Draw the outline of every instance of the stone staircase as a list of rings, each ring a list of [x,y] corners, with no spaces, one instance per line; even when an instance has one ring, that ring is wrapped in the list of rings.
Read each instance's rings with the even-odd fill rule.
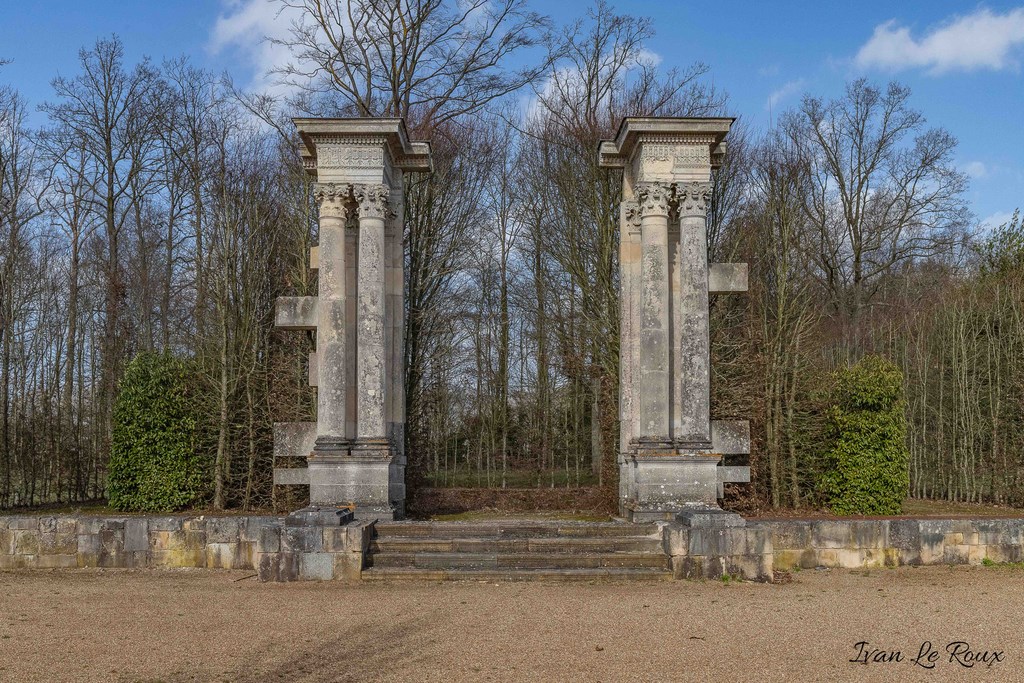
[[[537,580],[668,580],[672,578],[669,556],[665,552],[661,528],[656,524],[509,521],[505,522],[378,522],[370,545],[366,569],[362,573],[363,580]]]

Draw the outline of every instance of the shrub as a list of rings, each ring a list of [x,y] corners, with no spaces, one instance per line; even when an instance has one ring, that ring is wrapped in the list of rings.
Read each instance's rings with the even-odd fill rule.
[[[902,372],[893,363],[876,356],[867,356],[858,364],[837,373],[832,404],[829,411],[827,432],[829,448],[824,459],[822,490],[831,511],[837,514],[898,514],[909,489],[909,455],[906,443],[906,424]]]
[[[109,504],[116,509],[126,511],[170,511],[194,504],[203,495],[205,476],[197,446],[198,412],[193,390],[195,374],[188,363],[167,354],[141,353],[130,362],[121,383],[120,392],[114,407],[112,440],[108,479]]]

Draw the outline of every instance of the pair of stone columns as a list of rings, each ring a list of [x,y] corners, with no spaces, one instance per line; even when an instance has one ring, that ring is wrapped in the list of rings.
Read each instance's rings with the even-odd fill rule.
[[[746,421],[711,421],[710,410],[709,294],[742,291],[746,288],[746,264],[709,264],[707,256],[707,214],[712,188],[712,170],[721,163],[732,118],[625,118],[614,139],[600,143],[599,165],[621,171],[623,185],[620,218],[621,317],[620,338],[620,514],[634,521],[714,516],[721,511],[717,503],[727,481],[749,481],[749,468],[724,465],[724,456],[749,452],[749,430]]]
[[[645,450],[706,449],[711,447],[709,403],[710,399],[708,305],[708,266],[706,256],[706,206],[711,194],[711,183],[693,182],[686,184],[656,182],[638,183],[635,189],[641,232],[639,341],[640,355],[639,434],[636,438],[638,447]],[[681,376],[685,390],[677,393],[673,380]],[[673,289],[673,266],[678,274],[678,286]],[[682,316],[673,315],[678,308]]]
[[[318,388],[316,423],[275,423],[275,457],[306,458],[307,468],[275,468],[275,484],[309,484],[311,506],[318,508],[350,508],[357,517],[388,519],[404,515],[404,336],[403,173],[431,171],[429,143],[410,141],[401,119],[296,119],[306,171],[316,179],[314,194],[319,210],[319,244],[311,255],[311,266],[318,270],[319,294],[315,297],[283,297],[278,300],[277,325],[284,328],[316,330],[316,351],[310,360],[310,383]]]

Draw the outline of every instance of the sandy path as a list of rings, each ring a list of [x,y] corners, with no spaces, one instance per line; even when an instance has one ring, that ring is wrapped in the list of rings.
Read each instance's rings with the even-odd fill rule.
[[[660,584],[372,584],[350,587],[337,584],[262,585],[244,577],[248,572],[146,571],[0,573],[0,681],[441,681],[464,680],[612,681],[955,680],[1024,681],[1024,569],[975,567],[854,571],[802,571],[787,585],[675,582]],[[973,650],[1003,650],[1002,662],[967,669],[951,662],[944,648],[949,641],[967,641]],[[903,662],[863,665],[849,662],[858,641],[903,652]],[[925,640],[940,650],[934,670],[925,670],[910,662]]]

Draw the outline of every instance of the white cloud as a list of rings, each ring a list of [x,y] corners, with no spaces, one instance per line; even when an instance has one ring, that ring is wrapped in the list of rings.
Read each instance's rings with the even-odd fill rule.
[[[223,9],[211,32],[208,48],[214,55],[230,49],[239,53],[242,62],[251,68],[249,88],[261,91],[282,92],[282,86],[276,84],[274,76],[270,74],[271,70],[288,62],[291,56],[288,47],[271,43],[270,38],[283,39],[289,36],[292,22],[302,16],[295,10],[275,0],[224,0]]]
[[[663,59],[662,56],[657,53],[646,48],[641,48],[637,55],[637,63],[653,66],[657,66],[662,63]]]
[[[765,109],[770,110],[775,110],[781,102],[797,93],[804,88],[806,81],[802,78],[794,80],[788,81],[770,94],[765,104]]]
[[[996,212],[981,220],[981,227],[986,230],[992,230],[1010,221],[1013,217],[1013,212]]]
[[[1024,6],[1001,14],[982,8],[970,14],[952,18],[917,39],[911,36],[910,29],[899,25],[893,20],[877,26],[871,38],[860,49],[854,59],[863,68],[879,68],[894,71],[913,68],[923,68],[935,75],[957,70],[968,71],[980,69],[998,70],[1017,67],[1015,56],[1024,44]]]
[[[969,177],[977,179],[986,177],[989,173],[988,167],[982,161],[971,161],[963,166],[963,170]]]

